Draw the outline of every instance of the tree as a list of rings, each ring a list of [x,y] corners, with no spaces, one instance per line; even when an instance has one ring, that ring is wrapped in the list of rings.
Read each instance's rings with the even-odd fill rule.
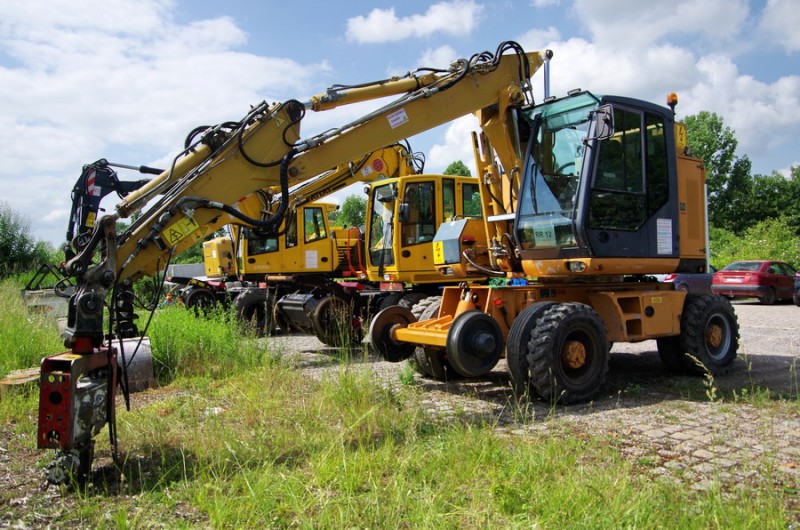
[[[335,218],[335,224],[344,227],[360,227],[365,224],[367,200],[357,195],[348,195],[345,199]]]
[[[0,202],[0,278],[35,268],[49,260],[52,250],[48,244],[37,240],[30,234],[27,220],[5,203]]]
[[[471,171],[462,161],[458,160],[453,162],[445,169],[444,174],[446,175],[471,176]]]
[[[800,240],[797,236],[796,228],[792,226],[786,216],[782,216],[762,221],[748,228],[740,235],[736,235],[724,229],[712,228],[710,232],[711,246],[711,262],[719,266],[724,266],[734,261],[771,259],[784,261],[795,266],[800,265]]]
[[[747,156],[737,157],[735,152],[739,143],[730,127],[725,127],[722,118],[715,113],[703,111],[696,115],[688,116],[683,120],[687,127],[688,142],[692,149],[694,155],[704,160],[707,175],[709,210],[709,223],[718,228],[722,228],[738,233],[754,223],[749,215],[750,207],[748,203],[752,182],[750,177],[751,163]]]

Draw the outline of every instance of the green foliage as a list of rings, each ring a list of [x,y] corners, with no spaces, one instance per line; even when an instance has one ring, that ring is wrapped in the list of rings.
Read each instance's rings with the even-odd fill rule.
[[[678,481],[658,480],[629,459],[620,458],[620,441],[610,436],[594,436],[551,420],[546,428],[515,434],[496,432],[496,426],[454,417],[443,423],[429,417],[413,388],[387,389],[369,370],[360,372],[347,367],[316,379],[280,364],[181,393],[126,414],[119,428],[130,453],[143,456],[124,467],[132,488],[119,502],[171,502],[207,517],[207,526],[229,528],[271,527],[280,528],[631,528],[784,527],[786,514],[772,483],[751,482],[746,489],[724,491],[716,484],[705,492]],[[152,484],[136,496],[135,484]],[[161,463],[155,466],[143,466],[141,461]]]
[[[444,171],[445,176],[446,175],[471,176],[471,172],[469,168],[462,161],[458,160],[451,163]]]
[[[743,235],[739,236],[728,230],[717,228],[710,228],[711,252],[711,262],[720,268],[734,261],[741,260],[754,260],[771,259],[784,261],[794,266],[800,265],[800,240],[797,236],[796,228],[791,225],[788,217],[783,216],[778,218],[764,220],[745,230]]]
[[[800,229],[800,221],[795,214],[800,211],[800,166],[794,166],[791,170],[788,178],[782,174],[776,171],[769,175],[756,175],[752,178],[752,182],[747,200],[748,210],[740,213],[751,225],[764,220],[787,215],[788,223],[796,229]]]
[[[688,142],[692,149],[694,155],[704,160],[707,174],[709,209],[709,224],[738,233],[749,225],[749,216],[743,214],[751,210],[747,200],[751,194],[752,181],[750,177],[751,163],[747,156],[739,157],[735,154],[738,143],[734,132],[728,127],[724,126],[723,119],[715,113],[703,111],[696,115],[688,116],[683,120],[687,127]]]
[[[248,337],[241,328],[240,322],[232,310],[221,308],[213,308],[199,315],[180,306],[168,306],[157,309],[148,332],[151,340],[152,351],[157,378],[163,382],[168,382],[178,376],[199,376],[220,377],[239,371],[253,368],[272,361],[271,357],[264,352],[253,337]]]
[[[365,225],[367,202],[365,198],[357,195],[348,195],[345,199],[336,216],[334,222],[335,225],[343,227],[360,227]]]
[[[54,251],[49,244],[36,240],[30,233],[28,221],[4,202],[0,202],[0,279],[20,272],[33,269],[46,262]]]

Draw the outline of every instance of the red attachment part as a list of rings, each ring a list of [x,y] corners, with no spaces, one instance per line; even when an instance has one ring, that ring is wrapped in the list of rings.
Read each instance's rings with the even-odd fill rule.
[[[112,351],[111,356],[107,350],[94,349],[90,354],[82,354],[71,351],[47,357],[42,361],[40,377],[39,419],[37,441],[38,448],[71,449],[91,435],[91,429],[83,428],[82,432],[76,432],[76,426],[85,424],[78,422],[76,415],[81,397],[78,391],[78,383],[82,376],[103,368],[110,370],[112,376],[108,384],[107,395],[108,410],[102,412],[107,421],[113,420],[116,385],[116,352]]]

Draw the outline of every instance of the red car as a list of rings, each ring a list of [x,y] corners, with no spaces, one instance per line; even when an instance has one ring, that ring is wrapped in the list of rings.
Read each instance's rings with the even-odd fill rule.
[[[758,298],[762,304],[769,305],[778,300],[792,299],[794,292],[794,279],[796,272],[794,268],[787,263],[776,261],[738,261],[730,264],[714,274],[711,287],[713,293],[729,297]]]

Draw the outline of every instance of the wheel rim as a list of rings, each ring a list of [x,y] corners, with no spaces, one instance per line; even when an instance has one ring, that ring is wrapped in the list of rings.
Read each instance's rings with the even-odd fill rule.
[[[596,346],[590,336],[586,331],[579,329],[570,333],[562,345],[560,352],[560,366],[563,374],[571,381],[576,384],[580,384],[590,375],[592,365],[595,359],[594,351]]]
[[[709,356],[715,360],[722,360],[726,355],[730,346],[731,340],[731,326],[727,319],[722,314],[714,314],[709,319],[704,332],[706,350]]]
[[[582,342],[575,340],[567,340],[562,349],[562,362],[565,363],[566,367],[573,370],[579,369],[586,364],[587,356],[586,348]]]
[[[314,316],[314,323],[315,331],[320,335],[319,338],[325,343],[329,345],[345,345],[352,341],[353,327],[352,315],[346,302],[333,296],[330,296],[320,301]]]
[[[459,374],[468,377],[478,377],[486,374],[497,364],[502,353],[503,338],[499,326],[493,318],[486,314],[479,311],[468,311],[458,316],[451,326],[447,338],[446,350],[448,359]]]
[[[413,354],[416,346],[410,343],[398,342],[392,338],[392,334],[395,329],[407,327],[412,322],[416,320],[411,311],[400,306],[391,306],[379,312],[371,321],[368,333],[369,341],[373,349],[386,360],[390,362],[399,362],[405,360]]]

